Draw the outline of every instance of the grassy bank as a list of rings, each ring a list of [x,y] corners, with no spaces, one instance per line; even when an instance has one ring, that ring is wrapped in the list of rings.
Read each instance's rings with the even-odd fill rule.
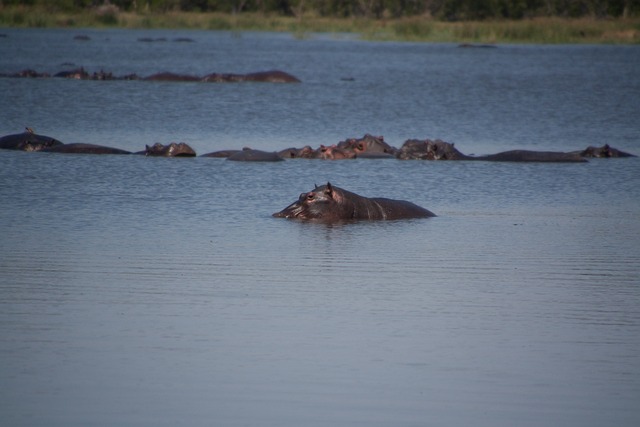
[[[120,12],[113,9],[89,10],[78,13],[54,13],[34,8],[0,6],[0,27],[50,28],[56,27],[69,28],[147,28],[291,32],[302,39],[315,32],[332,33],[354,33],[367,40],[383,40],[474,43],[611,43],[634,44],[640,43],[640,18],[612,20],[544,18],[518,21],[442,22],[423,17],[378,20],[359,18],[342,19],[305,16],[298,18],[252,13],[235,14],[171,12],[161,14]]]

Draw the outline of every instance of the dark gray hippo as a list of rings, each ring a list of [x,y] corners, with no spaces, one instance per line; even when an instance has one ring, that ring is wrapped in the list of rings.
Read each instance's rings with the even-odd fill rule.
[[[278,154],[281,157],[285,159],[302,158],[311,159],[320,157],[318,150],[314,150],[312,147],[307,145],[301,148],[289,148],[279,151]]]
[[[212,73],[205,76],[201,79],[204,82],[257,82],[280,83],[297,83],[301,82],[299,79],[292,75],[279,70],[271,70],[269,71],[256,72],[247,74],[221,73]]]
[[[432,217],[437,216],[430,211],[410,202],[406,201],[383,198],[367,198],[334,186],[327,182],[327,185],[317,187],[311,191],[300,195],[298,200],[281,211],[273,214],[273,217],[303,220],[314,220],[330,222],[353,220],[393,220]]]
[[[177,143],[173,142],[167,145],[164,145],[160,143],[156,143],[152,146],[146,145],[144,151],[138,152],[135,154],[143,154],[147,156],[162,157],[195,157],[196,153],[189,145],[183,142]]]
[[[40,73],[32,69],[25,69],[16,73],[6,74],[1,74],[0,76],[4,77],[27,78],[46,78],[50,77],[50,74],[46,73]]]
[[[283,161],[284,159],[279,156],[277,152],[269,152],[247,148],[242,148],[244,149],[227,157],[227,160],[232,161],[257,162],[272,162]]]
[[[344,150],[353,152],[358,157],[366,157],[367,154],[389,154],[387,155],[395,156],[397,149],[386,143],[383,136],[374,136],[366,133],[362,138],[349,138],[344,141],[341,141],[336,145],[340,148]]]
[[[161,72],[147,76],[142,78],[135,74],[116,76],[109,72],[102,71],[90,73],[82,67],[74,69],[61,71],[53,75],[53,77],[82,80],[140,80],[170,82],[256,82],[279,83],[297,83],[302,82],[296,77],[281,70],[273,70],[256,72],[245,74],[223,73],[213,73],[203,76],[173,73],[174,72]],[[16,73],[0,73],[0,77],[52,77],[47,73],[40,73],[31,69],[26,69]]]
[[[36,134],[31,128],[26,128],[26,131],[20,134],[7,135],[0,138],[0,149],[8,149],[26,151],[39,151],[43,149],[63,145],[62,142],[48,136]]]
[[[519,150],[511,150],[483,156],[469,156],[462,153],[455,148],[454,144],[445,142],[441,140],[423,140],[411,139],[406,141],[397,153],[397,157],[403,160],[410,159],[433,160],[468,160],[504,162],[587,162],[578,152],[557,152],[541,151]]]
[[[624,152],[615,148],[611,147],[607,144],[603,145],[605,146],[597,147],[589,146],[584,150],[579,153],[581,157],[590,158],[597,158],[632,157],[638,157],[632,154]]]
[[[439,139],[433,140],[427,139],[423,140],[413,139],[408,139],[396,153],[396,157],[402,160],[416,159],[423,160],[472,160],[475,158],[465,155],[456,149],[454,144],[445,142]]]
[[[89,79],[90,77],[89,73],[82,67],[76,69],[63,71],[54,74],[54,77],[82,80]]]
[[[168,72],[162,72],[160,73],[154,74],[146,77],[142,80],[152,81],[173,82],[187,82],[191,81],[193,82],[202,80],[197,76],[179,74]]]
[[[46,152],[72,154],[131,154],[131,152],[121,149],[98,145],[85,143],[70,143],[42,149],[39,151]]]
[[[235,154],[241,151],[242,150],[218,150],[220,151],[216,151],[200,155],[200,157],[204,157],[223,158],[227,158],[234,154]]]
[[[318,158],[326,160],[335,160],[352,159],[356,157],[356,153],[350,150],[346,150],[341,148],[334,144],[330,146],[321,145],[318,151]]]
[[[587,162],[586,158],[581,157],[579,153],[552,152],[542,151],[516,150],[512,150],[484,156],[474,157],[472,159],[477,160],[507,162],[560,162],[565,163],[578,162],[576,163]]]
[[[245,81],[258,82],[281,83],[299,83],[302,81],[294,76],[283,71],[277,70],[271,70],[267,71],[250,73],[245,75]]]

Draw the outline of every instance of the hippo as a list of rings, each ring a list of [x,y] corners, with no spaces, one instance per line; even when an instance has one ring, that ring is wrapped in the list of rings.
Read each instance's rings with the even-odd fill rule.
[[[216,151],[200,155],[200,157],[204,157],[223,158],[227,158],[234,154],[238,153],[242,150],[218,150],[220,151]]]
[[[69,144],[66,144],[45,148],[39,151],[46,152],[72,154],[131,154],[131,152],[116,148],[92,144],[82,143],[73,143]]]
[[[240,82],[244,81],[244,75],[239,74],[225,73],[211,73],[201,78],[201,81],[206,82],[218,83],[229,82]]]
[[[298,154],[300,150],[300,149],[293,147],[291,147],[278,151],[278,155],[282,158],[284,159],[288,159],[299,158]]]
[[[542,151],[512,150],[489,155],[476,157],[471,159],[478,160],[508,162],[570,162],[583,163],[588,161],[579,155],[579,153],[550,152]]]
[[[429,139],[423,140],[411,139],[406,141],[397,153],[398,159],[447,160],[472,160],[504,162],[587,162],[578,152],[572,152],[568,153],[562,152],[533,151],[525,150],[512,150],[489,155],[479,156],[469,156],[462,153],[455,148],[454,144],[445,142],[438,139],[434,141]]]
[[[81,68],[67,71],[62,71],[55,74],[54,77],[58,77],[72,79],[83,80],[91,78],[89,74],[83,67],[79,67]]]
[[[25,69],[23,70],[13,74],[1,75],[4,77],[8,77],[31,78],[45,78],[50,77],[50,74],[46,73],[47,72],[41,73],[40,73],[32,69]]]
[[[318,158],[328,160],[333,160],[352,159],[356,157],[356,153],[352,151],[340,148],[333,144],[334,145],[328,146],[321,145],[318,151]]]
[[[299,79],[292,75],[279,70],[273,70],[269,71],[257,72],[246,74],[222,73],[212,73],[205,76],[200,80],[204,82],[212,82],[216,83],[221,82],[258,82],[281,83],[297,83],[301,82]]]
[[[281,83],[300,83],[300,80],[294,76],[285,72],[278,70],[272,70],[268,71],[250,73],[245,75],[245,81],[258,82]]]
[[[301,148],[288,148],[284,150],[279,151],[278,154],[281,157],[285,159],[299,158],[303,158],[310,159],[319,158],[319,154],[318,150],[314,150],[312,147],[307,145]]]
[[[161,72],[142,78],[135,74],[131,74],[120,76],[116,76],[109,72],[102,71],[91,73],[88,72],[82,67],[76,69],[61,71],[53,75],[54,77],[83,80],[140,80],[174,82],[257,82],[282,83],[298,83],[302,81],[294,76],[283,71],[277,70],[263,71],[244,74],[222,73],[212,73],[202,77],[193,75],[180,74],[169,72]],[[47,73],[40,73],[31,69],[26,69],[16,73],[1,73],[0,77],[52,77]]]
[[[433,217],[437,216],[433,212],[407,201],[382,198],[367,198],[337,187],[328,183],[320,187],[316,186],[314,190],[300,195],[298,200],[279,212],[274,213],[272,217],[303,220],[313,220],[330,222],[354,220],[392,220]]]
[[[39,151],[45,148],[48,148],[63,145],[63,143],[51,137],[37,134],[30,128],[27,127],[24,133],[18,134],[7,135],[0,138],[0,149],[7,149],[27,151]]]
[[[269,152],[247,148],[244,149],[227,157],[227,160],[234,161],[262,162],[272,162],[283,161],[284,159],[275,152]]]
[[[366,133],[363,137],[358,139],[354,138],[350,138],[344,141],[339,142],[337,146],[341,149],[351,151],[358,155],[365,153],[386,153],[391,155],[395,155],[397,149],[391,146],[385,142],[383,136],[374,136]]]
[[[183,142],[177,143],[173,142],[167,145],[164,145],[160,143],[157,143],[152,146],[145,145],[145,150],[135,154],[143,154],[147,156],[168,157],[195,157],[196,153],[189,145]]]
[[[364,151],[366,152],[362,152],[355,154],[354,158],[361,159],[394,159],[397,157],[396,156],[390,153],[380,152],[368,152]]]
[[[472,160],[475,158],[465,155],[456,149],[454,144],[445,142],[439,139],[433,140],[428,139],[424,140],[412,139],[408,139],[396,154],[397,158],[404,160],[410,159],[429,160]]]
[[[601,158],[624,157],[636,157],[635,155],[621,151],[615,148],[609,146],[609,144],[605,144],[605,145],[601,147],[597,147],[589,146],[584,150],[578,153],[581,157],[590,158]]]
[[[169,72],[163,72],[155,74],[146,77],[142,80],[152,81],[175,82],[179,81],[180,82],[199,81],[202,79],[197,76],[186,75],[173,73]]]

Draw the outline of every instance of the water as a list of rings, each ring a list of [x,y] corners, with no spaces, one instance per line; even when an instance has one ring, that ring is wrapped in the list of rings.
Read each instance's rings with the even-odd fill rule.
[[[11,426],[164,425],[325,425],[636,426],[640,420],[640,180],[638,159],[593,160],[586,164],[492,164],[483,162],[355,161],[288,161],[275,164],[245,164],[210,158],[162,159],[133,156],[89,156],[1,151],[0,160],[0,422]],[[66,142],[90,142],[137,150],[152,142],[186,141],[200,153],[246,145],[264,149],[335,143],[370,131],[398,147],[407,138],[443,138],[467,153],[487,153],[516,148],[572,150],[605,143],[639,155],[639,48],[612,46],[502,46],[497,49],[459,49],[453,45],[367,43],[327,35],[299,41],[287,35],[213,33],[209,32],[5,30],[0,42],[0,73],[29,68],[55,73],[64,61],[121,74],[244,72],[280,68],[304,80],[300,85],[118,82],[1,79],[0,134],[17,133],[26,125]],[[436,219],[327,225],[278,220],[270,217],[314,185],[328,181],[360,194],[410,200],[439,214]],[[167,37],[167,43],[136,42],[145,36]],[[88,43],[71,40],[77,32],[92,36]],[[195,43],[171,42],[178,36],[192,37]]]

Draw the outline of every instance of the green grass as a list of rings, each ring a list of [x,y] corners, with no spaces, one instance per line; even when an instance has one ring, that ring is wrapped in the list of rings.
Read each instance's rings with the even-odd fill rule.
[[[351,33],[368,40],[480,43],[542,43],[547,44],[570,43],[610,43],[633,44],[640,43],[640,18],[611,20],[543,18],[517,21],[444,22],[422,17],[380,20],[360,18],[325,18],[310,14],[297,18],[255,13],[232,14],[171,12],[159,14],[149,13],[128,13],[111,10],[104,11],[88,10],[77,13],[54,12],[26,6],[8,7],[0,6],[0,27],[51,28],[121,28],[196,29],[206,30],[291,32],[296,38],[305,39],[315,32],[330,33]]]

